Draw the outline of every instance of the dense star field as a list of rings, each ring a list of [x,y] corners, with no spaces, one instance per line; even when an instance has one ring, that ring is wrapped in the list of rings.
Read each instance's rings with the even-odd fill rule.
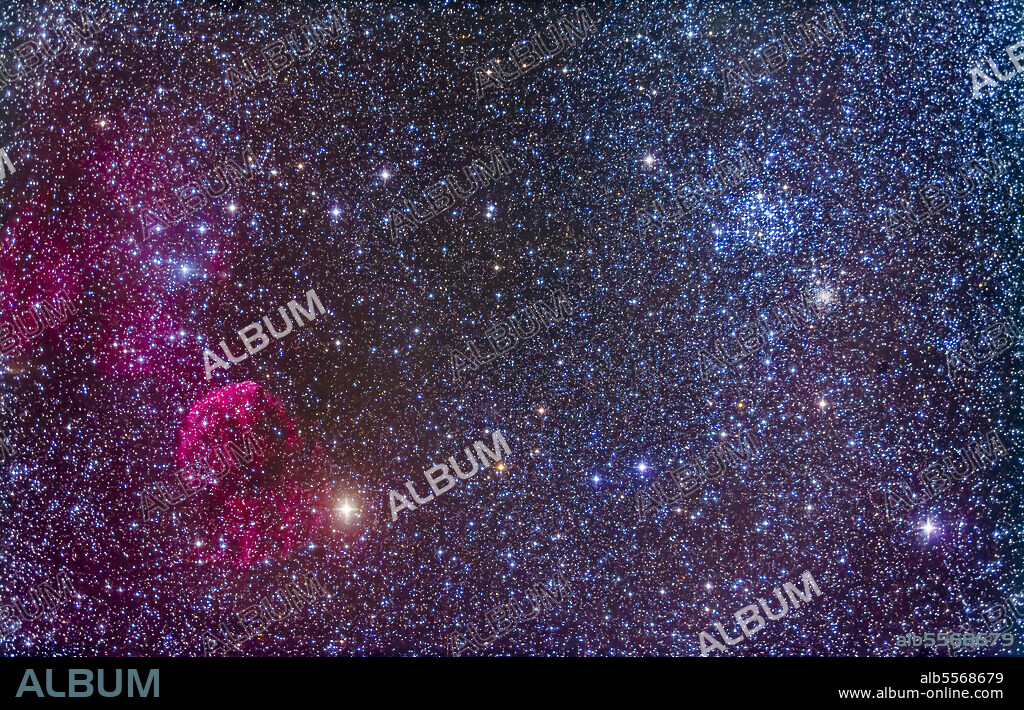
[[[949,655],[950,649],[896,646],[900,633],[1010,631],[1013,642],[959,651],[966,655],[1020,655],[1024,645],[1022,358],[1021,182],[1024,12],[1018,2],[706,2],[346,4],[154,2],[84,5],[11,0],[0,17],[0,146],[9,158],[0,187],[0,570],[0,654],[20,656],[709,655]],[[781,593],[787,582],[807,592],[799,606]]]

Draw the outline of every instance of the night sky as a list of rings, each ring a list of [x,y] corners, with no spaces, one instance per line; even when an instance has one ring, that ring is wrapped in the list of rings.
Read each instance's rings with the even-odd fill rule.
[[[699,633],[740,635],[734,613],[809,571],[823,594],[718,655],[946,655],[946,650],[896,647],[897,634],[998,629],[1024,635],[1021,621],[985,622],[993,607],[1024,596],[1021,396],[1024,328],[1020,200],[1024,85],[1005,49],[1024,40],[1024,13],[1016,2],[622,2],[585,5],[594,25],[518,77],[511,51],[537,33],[548,46],[582,5],[451,3],[335,5],[339,26],[327,33],[332,7],[308,2],[94,4],[92,31],[82,23],[82,4],[11,0],[0,18],[0,142],[15,168],[0,183],[0,436],[10,443],[0,459],[0,655],[202,656],[204,634],[236,637],[229,656],[449,655],[452,635],[472,625],[485,637],[488,611],[564,577],[572,595],[467,655],[700,656]],[[498,432],[508,441],[506,458],[392,522],[389,491],[428,493],[424,472]],[[207,379],[203,352],[245,354],[238,330],[306,303],[312,289],[326,311]],[[451,352],[489,354],[488,331],[563,293],[569,315],[545,321],[499,358],[456,373]],[[174,474],[246,438],[259,450],[184,501],[151,511],[153,492],[180,493]],[[650,495],[678,490],[669,472],[740,444],[749,433],[760,451],[660,511]],[[304,575],[326,593],[247,638],[237,613]],[[1006,451],[931,496],[919,474],[977,443],[995,431]],[[426,193],[497,152],[510,168],[435,211]],[[62,293],[75,311],[30,337],[33,316]],[[831,37],[798,50],[807,23],[830,16],[842,22]],[[49,603],[38,589],[66,573],[75,596]],[[50,55],[28,53],[26,41],[53,40],[70,19],[86,32],[65,32]],[[950,377],[948,355],[967,343],[977,362]],[[394,230],[393,212],[436,215]],[[970,650],[971,655],[1021,655],[1023,640],[1008,648]],[[272,45],[289,66],[270,71],[262,51]],[[993,78],[973,96],[971,70],[978,65]],[[993,326],[1017,328],[993,347]],[[945,203],[924,200],[926,190],[945,190]],[[768,46],[786,61],[769,72]],[[232,163],[248,170],[218,183]],[[477,89],[489,69],[502,79]]]

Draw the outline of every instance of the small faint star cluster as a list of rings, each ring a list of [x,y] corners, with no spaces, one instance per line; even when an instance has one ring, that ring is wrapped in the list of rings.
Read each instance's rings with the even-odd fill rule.
[[[326,21],[331,8],[318,3],[146,1],[105,3],[100,32],[29,68],[17,47],[80,15],[82,3],[12,0],[0,18],[0,143],[18,170],[0,181],[0,322],[65,292],[78,312],[0,360],[0,435],[10,442],[0,461],[0,608],[67,570],[76,594],[0,636],[0,655],[201,656],[203,634],[247,639],[229,653],[247,656],[446,655],[452,635],[557,568],[574,588],[564,605],[523,623],[481,656],[699,656],[698,634],[730,621],[737,610],[809,569],[823,594],[725,654],[879,656],[937,653],[935,649],[895,647],[897,634],[985,628],[984,609],[1023,592],[1021,342],[957,379],[946,374],[946,353],[1005,318],[1022,325],[1022,78],[971,95],[970,69],[1024,38],[1020,9],[1010,0],[835,2],[842,34],[744,87],[741,98],[723,96],[723,70],[742,60],[757,74],[759,49],[832,6],[786,2],[635,2],[586,5],[597,31],[478,100],[474,72],[574,9],[531,3],[346,4],[343,36],[309,44],[301,33]],[[919,490],[919,473],[948,452],[998,430],[1009,455],[889,520],[868,491],[904,483]],[[698,493],[640,521],[635,500],[653,481],[750,431],[762,447],[755,464],[704,483]],[[424,471],[499,429],[512,453],[440,499],[392,522],[387,495],[411,480],[425,495]],[[450,351],[463,346],[559,287],[573,312],[467,377],[453,378]],[[388,230],[387,213],[498,147],[513,169],[396,240]],[[201,353],[225,340],[238,356],[239,331],[314,289],[326,312],[207,381]],[[755,355],[702,377],[696,355],[804,294],[828,305],[803,327],[768,334]],[[301,575],[313,576],[329,595],[247,636],[238,614]],[[932,215],[914,200],[928,183],[961,181],[969,162],[996,153],[1007,165]],[[145,494],[183,497],[179,483],[247,439],[260,449],[178,503],[143,514]],[[251,85],[229,87],[225,80],[279,40],[295,61]],[[707,197],[690,213],[646,225],[638,216],[656,201],[702,182]],[[194,189],[251,150],[260,168],[197,207]],[[713,167],[742,150],[758,168],[722,188]],[[177,203],[182,220],[144,236],[142,215]],[[1019,655],[1022,645],[971,652]]]

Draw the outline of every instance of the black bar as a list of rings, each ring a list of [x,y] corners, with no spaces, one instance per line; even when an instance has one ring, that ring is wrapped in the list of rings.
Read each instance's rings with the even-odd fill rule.
[[[879,698],[907,702],[907,691],[917,691],[919,702],[1021,704],[1021,668],[1008,658],[737,658],[710,660],[699,658],[618,659],[598,658],[428,659],[291,657],[287,658],[242,658],[0,659],[0,701],[4,708],[49,701],[109,703],[124,700],[146,704],[200,702],[203,708],[220,701],[234,705],[254,700],[262,708],[273,702],[297,701],[321,704],[399,704],[474,703],[500,699],[503,705],[520,700],[531,704],[592,699],[606,705],[620,701],[645,704],[706,703],[712,708],[784,703],[799,707],[822,703],[827,707],[876,703]],[[39,693],[68,692],[69,669],[90,670],[94,683],[103,668],[107,692],[112,692],[117,668],[122,670],[122,691],[117,697],[99,697],[95,690],[90,697],[39,697]],[[139,685],[144,683],[156,669],[159,683],[151,683],[146,697],[139,697]],[[871,691],[871,698],[840,698],[840,691]],[[30,668],[39,680],[39,690],[31,683]],[[1003,696],[978,698],[978,691]],[[46,670],[50,669],[51,688],[47,689]],[[17,693],[23,682],[32,689]],[[76,685],[78,693],[88,688]]]

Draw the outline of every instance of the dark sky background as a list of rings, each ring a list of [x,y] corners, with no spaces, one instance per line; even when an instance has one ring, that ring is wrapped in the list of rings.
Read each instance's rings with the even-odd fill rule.
[[[14,48],[81,17],[72,3],[8,2],[0,22],[0,64],[13,79],[0,89],[0,141],[18,170],[0,182],[0,324],[64,291],[79,311],[0,360],[1,425],[15,455],[0,461],[0,612],[67,569],[77,596],[0,630],[3,655],[200,655],[202,636],[300,573],[316,577],[330,595],[240,644],[234,655],[446,655],[450,634],[562,571],[574,596],[473,655],[700,655],[698,635],[720,623],[735,637],[735,611],[810,570],[824,594],[724,653],[761,656],[935,653],[895,647],[897,633],[985,628],[982,610],[1021,591],[1021,342],[951,382],[945,353],[1009,317],[1021,325],[1021,77],[971,95],[970,68],[989,58],[1008,73],[1006,47],[1024,39],[1019,11],[1008,2],[644,2],[587,4],[596,32],[478,99],[474,72],[564,16],[575,17],[574,5],[449,3],[346,5],[347,31],[232,98],[223,79],[275,40],[327,21],[329,7],[310,3],[107,3],[96,34],[27,69]],[[146,523],[141,493],[244,431],[258,437],[268,453]],[[1009,455],[889,519],[869,501],[869,491],[905,483],[920,493],[919,471],[997,430]],[[487,470],[392,523],[387,492],[426,487],[423,472],[498,429],[510,443],[504,471]],[[747,432],[764,444],[762,453],[675,505],[637,520],[637,497],[681,463],[703,463],[715,447]],[[460,381],[454,378],[446,348],[486,347],[485,331],[561,287],[573,313]],[[512,170],[397,240],[387,230],[387,211],[424,200],[424,190],[497,148]],[[327,313],[206,381],[202,349],[241,348],[236,332],[314,289]],[[262,163],[243,181],[142,244],[140,217],[250,149]],[[763,74],[759,49],[834,9],[842,31],[729,98],[723,94],[725,71],[741,62]],[[701,377],[700,352],[721,342],[734,355],[738,326],[776,322],[777,307],[804,296],[828,307],[800,327],[771,329],[758,353]],[[696,182],[708,191],[694,212],[644,229],[638,215]],[[757,169],[730,187],[715,186],[714,166],[745,149]],[[919,190],[937,180],[961,195],[928,219]],[[965,184],[969,161],[995,155],[1006,169]]]

